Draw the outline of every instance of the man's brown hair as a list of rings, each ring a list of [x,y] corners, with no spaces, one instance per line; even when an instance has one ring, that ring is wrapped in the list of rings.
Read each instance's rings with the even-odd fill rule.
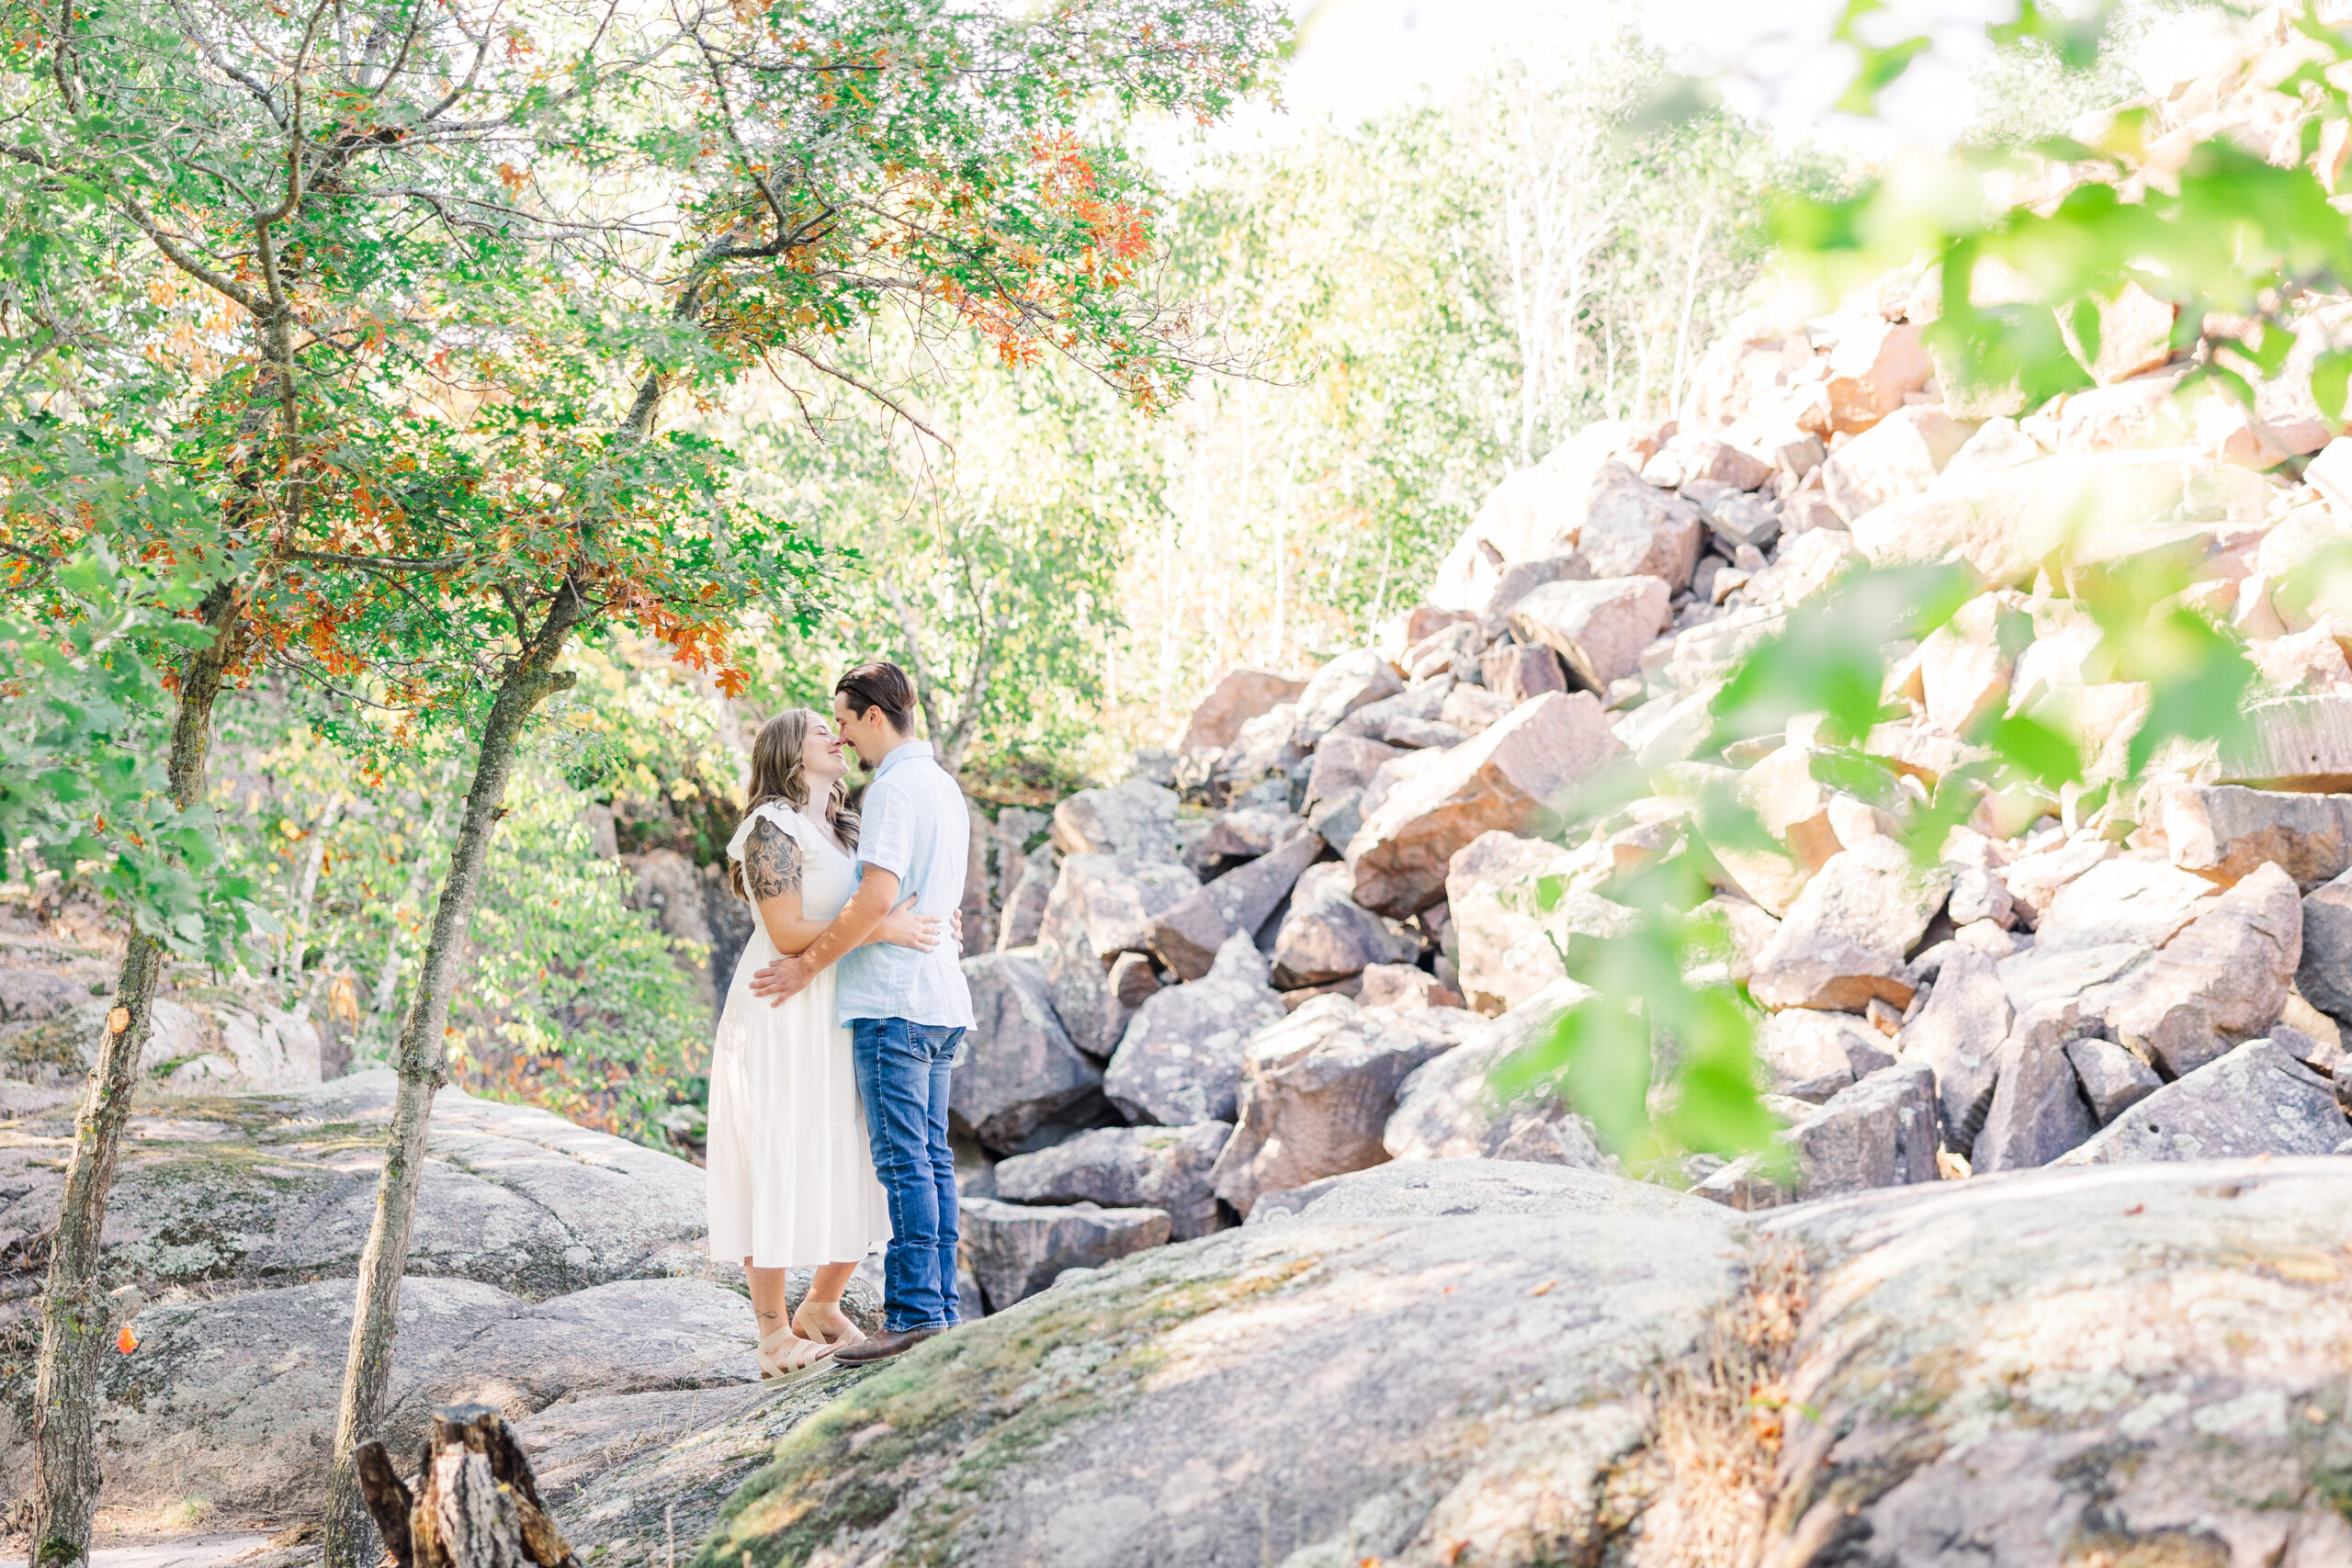
[[[869,708],[879,708],[900,736],[911,734],[914,727],[915,691],[907,674],[894,663],[877,660],[857,665],[842,675],[833,691],[846,700],[852,714],[862,716]]]

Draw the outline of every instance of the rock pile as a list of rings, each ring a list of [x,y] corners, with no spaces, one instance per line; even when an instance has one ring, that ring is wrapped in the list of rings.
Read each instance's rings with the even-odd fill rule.
[[[1471,1155],[1605,1167],[1588,1127],[1557,1102],[1499,1103],[1487,1084],[1493,1066],[1581,994],[1562,963],[1571,938],[1621,933],[1635,917],[1611,894],[1672,849],[1710,786],[1732,789],[1776,840],[1769,848],[1713,846],[1735,978],[1759,1008],[1759,1050],[1794,1161],[1690,1169],[1701,1194],[1737,1207],[2053,1163],[2330,1152],[2347,1145],[2342,1029],[2352,1021],[2352,622],[2328,614],[2298,570],[2352,536],[2352,443],[2283,377],[2248,411],[2176,403],[2171,309],[2133,292],[2109,308],[2090,389],[2031,410],[1996,391],[1955,397],[1921,333],[1939,308],[1935,278],[1904,275],[1818,321],[1746,327],[1709,353],[1679,422],[1594,424],[1495,490],[1442,563],[1426,602],[1301,681],[1244,669],[1222,676],[1170,750],[1140,752],[1129,779],[1064,800],[1022,875],[1046,891],[1033,946],[1008,922],[998,952],[970,962],[982,994],[1022,997],[976,1033],[959,1122],[976,1190],[1079,1137],[1087,1150],[976,1212],[975,1258],[1018,1254],[1033,1285],[1140,1246],[1139,1209],[1161,1208],[1178,1237],[1245,1216],[1267,1195],[1387,1160]],[[1890,713],[1865,743],[1892,794],[1822,766],[1815,718],[1706,754],[1707,707],[1737,661],[1850,569],[1917,560],[1964,562],[1979,592],[1924,643],[1888,648]],[[2261,676],[2243,745],[2173,750],[2152,781],[2124,788],[2124,749],[2151,693],[2101,673],[2097,623],[2070,591],[2073,569],[2161,553],[2186,565],[2188,602],[2235,630]],[[2008,790],[1990,799],[1921,867],[1892,835],[1900,814],[1980,752],[1971,728],[2005,713],[2029,714],[2076,738],[2088,776],[2056,797]],[[1668,784],[1562,837],[1577,786],[1621,760]],[[1023,1212],[1056,1202],[1101,1208],[1073,1225]]]

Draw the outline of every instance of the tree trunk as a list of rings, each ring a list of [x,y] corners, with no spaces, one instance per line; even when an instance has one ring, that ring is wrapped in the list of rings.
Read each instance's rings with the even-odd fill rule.
[[[577,1560],[547,1513],[526,1456],[503,1416],[490,1406],[437,1407],[433,1413],[413,1495],[397,1474],[382,1444],[371,1440],[358,1448],[356,1468],[367,1507],[398,1568],[577,1568]]]
[[[572,677],[550,668],[588,608],[569,584],[560,591],[537,634],[507,668],[483,732],[452,859],[439,897],[413,1002],[394,1055],[399,1078],[374,1217],[360,1264],[323,1533],[327,1568],[358,1568],[373,1557],[356,1456],[362,1443],[377,1436],[385,1416],[400,1285],[407,1259],[435,1092],[447,1079],[447,1020],[465,943],[520,736],[530,714],[544,698],[572,684]]]
[[[85,1100],[76,1118],[74,1142],[63,1186],[44,1296],[33,1424],[35,1471],[31,1568],[67,1568],[86,1562],[100,1478],[95,1438],[94,1408],[99,1370],[107,1348],[108,1306],[99,1282],[100,1238],[106,1208],[167,952],[161,943],[133,929],[127,937],[125,955]],[[215,640],[190,659],[183,673],[168,766],[170,795],[183,811],[199,807],[205,796],[212,711],[232,658],[231,630],[243,606],[234,584],[215,585],[202,609]]]

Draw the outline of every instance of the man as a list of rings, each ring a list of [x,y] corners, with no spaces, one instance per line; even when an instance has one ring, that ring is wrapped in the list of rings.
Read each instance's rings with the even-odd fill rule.
[[[833,703],[834,728],[873,772],[861,805],[856,890],[838,916],[801,954],[780,957],[755,975],[751,990],[779,1001],[801,990],[829,964],[841,964],[836,989],[839,1021],[851,1030],[853,1055],[876,1170],[886,1190],[893,1235],[886,1253],[884,1332],[836,1352],[836,1364],[863,1364],[896,1356],[956,1324],[958,1225],[953,1158],[947,1142],[950,1068],[974,1014],[956,944],[944,942],[926,952],[886,943],[860,944],[905,894],[916,895],[918,911],[946,921],[962,903],[969,834],[967,811],[958,784],[937,764],[930,743],[912,738],[914,694],[907,675],[891,662],[871,662],[848,671],[837,683]]]

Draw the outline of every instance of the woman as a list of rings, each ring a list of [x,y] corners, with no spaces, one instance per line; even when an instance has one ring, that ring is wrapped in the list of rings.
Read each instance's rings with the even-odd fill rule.
[[[806,949],[845,904],[853,890],[858,818],[846,804],[844,749],[822,716],[797,709],[771,719],[752,744],[749,809],[728,848],[729,886],[756,910],[755,931],[738,964],[717,1033],[710,1073],[707,1186],[711,1255],[741,1258],[749,1277],[763,1379],[798,1371],[863,1336],[841,1309],[840,1299],[860,1258],[890,1235],[885,1193],[874,1172],[866,1127],[853,1073],[849,1032],[835,1023],[832,970],[779,1007],[750,994],[749,978],[775,956]],[[939,940],[939,921],[915,914],[910,897],[867,939],[928,950]],[[786,1265],[817,1262],[813,1283],[797,1314],[786,1320]]]

